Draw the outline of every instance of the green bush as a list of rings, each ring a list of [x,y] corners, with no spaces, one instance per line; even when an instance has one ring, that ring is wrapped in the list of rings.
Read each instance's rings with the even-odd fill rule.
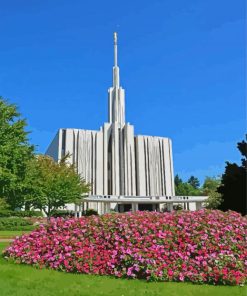
[[[90,209],[86,210],[83,214],[85,216],[98,215],[98,212],[92,209]]]
[[[31,210],[29,211],[14,211],[15,215],[15,216],[20,217],[43,217],[43,215],[41,211],[35,211]]]
[[[174,204],[173,209],[176,211],[183,210],[183,205],[179,204],[175,205]]]
[[[28,211],[19,211],[5,210],[1,210],[0,213],[0,217],[43,217],[43,215],[41,211],[32,211],[34,210]]]
[[[31,221],[22,218],[16,217],[7,217],[3,218],[0,218],[0,230],[31,230],[34,228]]]
[[[63,210],[54,210],[52,213],[52,217],[57,218],[57,217],[70,218],[74,217],[74,213],[73,211]]]
[[[0,218],[5,217],[9,217],[13,216],[13,211],[9,210],[0,210]]]

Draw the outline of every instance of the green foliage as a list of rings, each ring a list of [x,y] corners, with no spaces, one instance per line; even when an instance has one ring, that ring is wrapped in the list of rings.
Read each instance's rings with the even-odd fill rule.
[[[246,141],[242,141],[242,142],[237,143],[237,147],[239,150],[242,156],[243,156],[242,161],[242,165],[245,166],[246,166],[247,154],[247,143]]]
[[[29,230],[33,229],[32,222],[31,222],[27,220],[22,218],[12,217],[10,218],[0,218],[0,230]]]
[[[189,182],[183,182],[183,181],[177,174],[174,179],[175,185],[175,194],[178,196],[195,196],[202,195],[202,192],[200,188],[199,187],[200,184],[198,178],[191,176],[188,181]]]
[[[247,188],[246,184],[247,176],[247,144],[246,141],[244,141],[237,143],[237,147],[244,158],[241,159],[241,165],[234,163],[226,162],[225,172],[222,176],[221,186],[218,188],[218,192],[222,194],[223,201],[219,208],[224,211],[231,210],[237,211],[243,215],[247,215],[247,209],[246,198],[247,194],[246,190]]]
[[[13,213],[15,211],[9,210],[0,210],[0,217],[10,217],[14,216]]]
[[[23,191],[24,181],[26,173],[27,163],[33,156],[34,147],[30,145],[27,138],[28,134],[25,130],[26,126],[26,122],[21,116],[17,109],[16,105],[8,103],[8,102],[0,96],[0,198],[4,198],[13,210],[18,207],[22,207],[24,200]]]
[[[6,210],[10,207],[9,206],[5,199],[4,198],[0,198],[0,211],[2,210]]]
[[[173,206],[173,210],[177,211],[182,210],[183,210],[183,205],[182,204],[178,204]]]
[[[51,216],[57,218],[55,217],[71,218],[75,216],[73,215],[75,215],[73,211],[65,210],[54,210],[53,212],[52,210]],[[98,212],[92,209],[89,209],[85,211],[81,214],[84,216],[98,215]]]
[[[220,178],[210,177],[206,177],[203,186],[203,194],[208,196],[209,197],[206,204],[208,204],[205,206],[209,209],[217,209],[222,202],[222,198],[221,194],[217,191],[219,186],[220,186],[221,179]]]
[[[177,174],[174,179],[175,186],[177,186],[182,183],[183,183],[182,179],[177,175],[179,174]]]
[[[26,122],[21,116],[17,109],[16,105],[10,104],[0,96],[0,210],[6,210],[8,204],[11,210],[25,206],[25,209],[28,210],[33,207],[44,211],[49,217],[52,210],[62,207],[67,203],[71,202],[75,202],[81,198],[82,194],[89,192],[89,186],[75,172],[75,167],[71,165],[67,164],[68,155],[58,164],[52,159],[46,156],[40,156],[34,157],[34,147],[28,143],[28,132],[25,131],[26,126]]]
[[[78,202],[84,194],[88,192],[90,188],[88,184],[77,174],[73,165],[67,163],[68,154],[58,163],[54,161],[51,157],[40,155],[33,159],[29,162],[26,181],[26,194],[25,199],[27,206],[39,209],[44,211],[49,218],[52,215],[53,211],[65,206],[66,203],[71,203]]]
[[[217,192],[217,190],[220,184],[220,179],[208,177],[207,176],[202,187],[200,188],[200,184],[198,178],[191,176],[188,181],[189,182],[183,182],[181,178],[177,175],[175,177],[175,191],[176,195],[181,196],[198,196],[205,195],[209,196],[206,207],[210,209],[214,209],[218,208],[222,201],[221,194]]]
[[[41,211],[20,211],[4,210],[0,210],[0,217],[43,217],[43,215]]]
[[[190,184],[187,182],[183,182],[182,179],[179,178],[178,175],[176,175],[175,180],[175,194],[178,196],[195,196],[202,195],[202,193],[200,189],[199,188],[195,188]]]
[[[191,185],[194,189],[198,189],[200,186],[200,184],[199,179],[193,176],[192,176],[188,179],[187,183]]]
[[[181,196],[196,196],[201,195],[201,191],[198,189],[196,189],[191,185],[187,183],[184,183],[180,184],[176,187],[175,192],[176,190],[176,195]]]
[[[21,236],[23,234],[30,232],[30,230],[1,230],[0,233],[0,239],[13,239],[17,236]],[[27,227],[32,227],[30,226],[24,226]]]
[[[55,218],[60,217],[66,218],[70,218],[74,217],[74,213],[73,211],[65,210],[54,210],[53,212],[52,210],[51,216]]]
[[[98,215],[98,212],[92,209],[87,209],[84,213],[83,215],[88,216],[94,215]]]

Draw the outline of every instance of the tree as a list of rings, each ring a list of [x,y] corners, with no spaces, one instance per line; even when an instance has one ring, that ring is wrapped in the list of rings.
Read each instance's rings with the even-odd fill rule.
[[[179,196],[196,196],[201,195],[201,190],[198,188],[193,187],[190,183],[186,182],[183,182],[181,178],[177,175],[176,175],[174,180],[175,184],[175,194]],[[199,180],[196,178],[195,178],[195,179]]]
[[[91,187],[76,173],[74,165],[67,164],[68,155],[59,162],[55,162],[51,157],[40,155],[29,162],[28,171],[25,187],[26,189],[26,202],[29,207],[33,207],[44,211],[49,218],[51,216],[53,211],[65,206],[66,203],[74,203],[80,201],[83,194],[88,193]]]
[[[6,199],[0,198],[0,211],[3,210],[5,210],[9,208],[9,206],[5,200]]]
[[[226,162],[225,172],[222,176],[221,186],[218,188],[218,192],[222,194],[223,201],[219,208],[224,211],[229,210],[233,210],[245,215],[247,214],[246,197],[246,188],[247,168],[246,163],[247,165],[247,144],[246,141],[244,141],[237,143],[237,147],[244,158],[241,159],[241,165],[234,163]]]
[[[29,144],[27,131],[25,131],[26,125],[26,120],[21,118],[21,114],[19,113],[15,104],[11,104],[0,96],[0,198],[4,198],[12,210],[18,207],[22,207],[24,201],[23,190],[23,186],[26,173],[27,163],[33,156],[34,150],[34,146]]]
[[[175,189],[176,195],[181,196],[196,196],[201,195],[201,190],[193,187],[191,184],[184,182],[175,187]]]
[[[177,174],[174,179],[175,186],[177,186],[182,183],[183,183],[182,179],[177,175],[179,174]]]
[[[218,208],[222,201],[222,197],[220,193],[218,192],[217,191],[218,187],[220,186],[221,180],[220,178],[210,177],[206,177],[203,186],[203,194],[208,196],[208,199],[206,203],[206,207],[209,209],[216,209]]]
[[[193,176],[191,176],[188,180],[187,182],[195,189],[197,189],[201,186],[200,185],[199,179]]]

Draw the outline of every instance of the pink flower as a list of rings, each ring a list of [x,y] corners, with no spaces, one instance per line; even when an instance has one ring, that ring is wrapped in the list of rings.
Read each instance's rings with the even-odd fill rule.
[[[143,212],[86,217],[66,220],[60,218],[51,220],[50,225],[42,226],[30,233],[16,238],[14,242],[4,252],[6,258],[13,258],[16,262],[70,272],[87,273],[105,275],[114,275],[118,277],[144,278],[148,280],[167,280],[199,282],[237,285],[246,282],[247,272],[246,268],[247,264],[246,235],[247,223],[246,218],[234,212],[225,213],[215,210],[201,210],[194,212],[181,211],[169,213]]]

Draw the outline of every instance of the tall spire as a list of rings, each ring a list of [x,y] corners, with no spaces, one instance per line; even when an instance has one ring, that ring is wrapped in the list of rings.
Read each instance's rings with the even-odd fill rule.
[[[114,32],[114,59],[113,76],[113,87],[119,87],[119,79],[120,81],[119,74],[119,69],[117,63],[117,34],[118,33]]]
[[[118,33],[114,32],[114,55],[113,76],[113,83],[112,87],[109,88],[108,93],[108,114],[109,122],[112,123],[118,123],[119,127],[123,127],[125,124],[125,94],[124,90],[120,85],[119,70],[117,58],[117,34]]]
[[[114,66],[117,66],[117,34],[118,33],[114,32]]]

